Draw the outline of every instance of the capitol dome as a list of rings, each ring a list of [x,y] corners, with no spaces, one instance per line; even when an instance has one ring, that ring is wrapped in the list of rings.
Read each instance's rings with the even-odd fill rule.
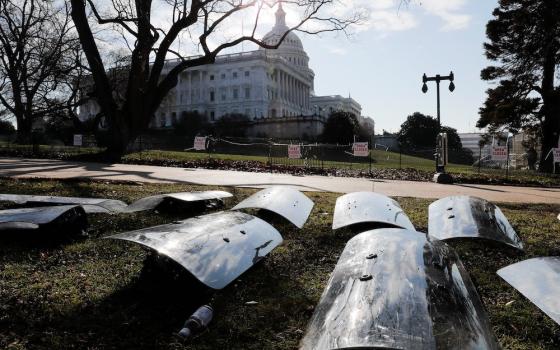
[[[270,56],[279,56],[287,60],[294,65],[304,68],[308,68],[309,58],[299,37],[293,32],[289,32],[277,49],[268,49],[260,48],[261,50],[265,50]],[[276,21],[275,25],[270,32],[265,35],[262,40],[265,43],[269,45],[275,45],[290,28],[287,26],[285,18],[287,13],[283,10],[282,3],[280,1],[276,15]]]

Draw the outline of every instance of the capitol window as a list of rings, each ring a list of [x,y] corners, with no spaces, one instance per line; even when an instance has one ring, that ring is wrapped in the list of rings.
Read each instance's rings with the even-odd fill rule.
[[[233,77],[234,79],[238,77],[238,73],[237,72],[233,72]]]
[[[250,75],[250,71],[245,71],[244,75],[246,76],[244,77],[249,77]]]
[[[239,97],[239,92],[238,88],[233,88],[233,99],[238,99]]]
[[[214,79],[214,75],[210,75],[210,80],[213,81]]]
[[[215,98],[215,93],[214,91],[210,91],[210,101],[213,102],[214,102]]]
[[[226,76],[223,72],[221,75],[221,79],[224,80]]]
[[[251,91],[250,87],[246,87],[245,90],[245,99],[250,99],[251,95]]]

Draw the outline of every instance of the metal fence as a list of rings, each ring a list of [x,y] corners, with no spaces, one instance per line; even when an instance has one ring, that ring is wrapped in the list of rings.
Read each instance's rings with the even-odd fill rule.
[[[273,143],[270,147],[269,163],[273,165],[278,165],[319,168],[323,169],[335,167],[348,169],[369,167],[374,161],[371,154],[367,157],[354,156],[352,148],[352,145],[312,144],[299,144],[301,151],[301,158],[289,158],[288,149],[289,144]]]
[[[343,169],[365,171],[373,169],[415,169],[433,172],[435,168],[434,154],[436,148],[420,148],[396,150],[390,150],[386,147],[373,144],[367,157],[354,156],[351,144],[326,144],[302,142],[301,140],[278,140],[259,138],[244,138],[208,137],[207,149],[203,151],[193,151],[193,138],[187,138],[176,135],[161,136],[155,135],[141,135],[129,147],[129,152],[138,153],[139,157],[154,151],[172,151],[181,153],[180,159],[201,158],[201,153],[205,157],[229,160],[251,160],[263,162],[271,166],[277,165],[287,167],[325,169]],[[508,161],[495,162],[483,153],[471,155],[450,150],[448,171],[456,173],[485,174],[495,176],[544,176],[559,179],[557,174],[540,174],[530,167],[526,154],[510,154]],[[91,154],[101,152],[104,148],[98,147],[94,135],[84,135],[81,146],[73,146],[60,144],[44,145],[20,145],[0,140],[0,154],[6,156],[47,156],[58,153],[60,159],[65,155]],[[300,144],[301,158],[289,158],[288,153],[288,146]],[[154,156],[172,159],[177,155],[162,153]],[[560,172],[559,166],[556,172]]]
[[[307,168],[364,170],[380,168],[387,169],[415,169],[427,171],[435,171],[435,148],[419,148],[395,150],[389,150],[386,146],[371,144],[369,157],[357,157],[353,155],[352,144],[327,144],[302,142],[301,140],[279,140],[260,138],[233,138],[209,137],[208,147],[206,151],[192,151],[193,139],[183,139],[184,148],[173,146],[173,142],[158,143],[158,141],[146,141],[146,137],[139,137],[136,142],[138,151],[147,151],[155,149],[182,150],[187,152],[198,153],[207,153],[209,157],[220,157],[226,159],[230,156],[234,159],[259,159],[271,165],[291,166],[302,168]],[[485,174],[495,176],[546,176],[558,179],[556,174],[542,174],[530,168],[526,154],[510,154],[508,161],[493,161],[489,156],[482,153],[476,154],[470,154],[465,151],[458,151],[450,150],[448,171],[458,173]],[[288,146],[300,144],[301,158],[288,158]],[[536,167],[539,167],[537,158]]]

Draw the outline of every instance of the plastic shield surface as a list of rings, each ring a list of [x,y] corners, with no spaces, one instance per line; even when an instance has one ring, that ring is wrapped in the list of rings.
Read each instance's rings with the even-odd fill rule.
[[[384,228],[361,233],[350,240],[341,255],[311,320],[300,349],[348,349],[352,348],[429,349],[494,349],[498,348],[479,298],[469,277],[454,251],[441,241],[430,242],[423,233],[395,228]]]
[[[45,225],[53,224],[60,225],[63,229],[65,224],[72,225],[79,223],[84,229],[87,224],[86,214],[83,208],[79,206],[54,206],[52,207],[24,208],[18,209],[0,210],[0,230],[21,230],[38,229]]]
[[[560,325],[560,257],[540,257],[519,262],[498,270],[497,274],[526,297],[556,322]]]
[[[33,206],[46,205],[81,205],[87,213],[108,213],[121,211],[128,205],[122,201],[109,199],[97,198],[64,197],[52,196],[19,195],[11,194],[0,194],[0,201],[6,201]]]
[[[354,192],[337,198],[333,218],[333,223],[332,228],[336,229],[362,223],[372,223],[386,226],[403,228],[415,230],[414,226],[396,201],[386,196],[372,192]]]
[[[214,289],[222,289],[265,256],[283,241],[279,232],[269,224],[258,218],[242,212],[220,212],[196,217],[174,223],[114,235],[107,238],[126,240],[146,246],[174,260],[182,266],[201,282]]]
[[[483,199],[469,196],[453,196],[440,199],[430,204],[429,209],[429,215],[428,232],[430,236],[440,240],[455,239],[483,239],[495,241],[512,247],[516,249],[523,250],[523,244],[521,240],[517,235],[505,216],[497,206]]]
[[[274,186],[260,191],[247,198],[234,207],[233,210],[252,208],[264,209],[275,213],[285,218],[301,229],[310,215],[314,202],[301,192],[289,187],[281,186]]]
[[[188,192],[164,194],[142,198],[134,202],[124,209],[124,212],[134,212],[154,209],[164,201],[171,201],[180,203],[185,202],[195,202],[220,199],[230,197],[232,197],[232,194],[224,191],[202,191],[200,192]]]

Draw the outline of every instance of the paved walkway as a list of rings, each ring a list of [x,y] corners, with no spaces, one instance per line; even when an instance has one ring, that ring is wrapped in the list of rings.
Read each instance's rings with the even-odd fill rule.
[[[440,198],[451,195],[471,195],[497,202],[544,203],[560,204],[560,189],[485,185],[444,185],[426,182],[401,181],[319,176],[294,176],[287,174],[278,174],[164,167],[139,165],[84,163],[52,160],[0,158],[0,176],[54,178],[86,178],[110,180],[125,180],[156,183],[187,183],[192,184],[255,187],[265,187],[271,185],[292,185],[304,190],[313,190],[345,193],[357,191],[374,191],[390,196],[429,198]]]

